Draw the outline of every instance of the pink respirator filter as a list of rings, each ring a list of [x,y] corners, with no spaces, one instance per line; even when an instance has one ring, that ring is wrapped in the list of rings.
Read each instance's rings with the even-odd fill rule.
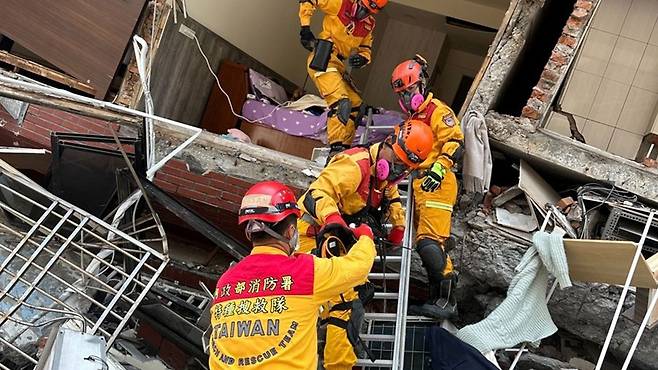
[[[377,161],[376,166],[376,175],[378,180],[383,181],[387,179],[390,171],[390,167],[388,161],[384,159],[381,159]]]
[[[425,99],[422,94],[416,93],[412,98],[410,103],[411,109],[411,111],[416,111],[423,103]],[[401,107],[405,113],[408,113],[409,111],[405,106],[402,100],[398,100]]]

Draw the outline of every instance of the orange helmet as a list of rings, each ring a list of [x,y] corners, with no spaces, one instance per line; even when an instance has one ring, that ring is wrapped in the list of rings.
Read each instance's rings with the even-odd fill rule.
[[[387,5],[388,1],[389,0],[361,0],[362,5],[368,9],[372,14],[376,14]]]
[[[300,218],[300,211],[297,205],[296,197],[290,188],[276,181],[265,181],[253,185],[244,195],[239,212],[239,224],[252,220],[262,221],[273,224],[283,220],[290,215],[295,215]]]
[[[394,92],[400,93],[406,90],[410,87],[420,82],[421,84],[421,91],[423,91],[428,79],[427,68],[427,63],[423,56],[418,55],[413,59],[407,60],[399,64],[394,70],[392,74],[391,82]]]
[[[407,166],[412,169],[417,168],[429,155],[433,147],[433,133],[430,127],[422,121],[414,120],[408,120],[396,127],[392,142],[392,148],[397,157]]]

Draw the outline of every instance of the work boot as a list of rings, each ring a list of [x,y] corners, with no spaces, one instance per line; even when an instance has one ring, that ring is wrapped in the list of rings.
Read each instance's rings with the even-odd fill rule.
[[[441,280],[438,287],[430,287],[430,300],[415,310],[421,315],[438,320],[443,320],[456,318],[457,314],[457,304],[455,296],[456,275],[451,275],[453,276]]]

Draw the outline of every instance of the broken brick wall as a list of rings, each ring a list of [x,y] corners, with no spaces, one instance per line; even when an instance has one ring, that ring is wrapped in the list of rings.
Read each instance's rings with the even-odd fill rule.
[[[586,27],[596,7],[599,0],[578,0],[575,5],[573,11],[564,27],[563,32],[552,52],[551,56],[542,73],[539,81],[533,89],[532,94],[522,112],[522,116],[534,120],[539,120],[546,114],[549,109],[553,99],[563,82],[568,72],[570,66],[576,55],[577,48],[585,32]]]
[[[246,244],[242,227],[237,225],[237,213],[243,195],[252,184],[246,181],[215,172],[196,173],[183,161],[175,159],[168,162],[157,174],[154,183],[170,194],[174,196],[219,228]],[[111,129],[117,129],[118,125],[107,122],[37,105],[30,105],[22,123],[18,124],[4,109],[0,108],[0,145],[9,146],[17,146],[51,149],[51,132],[59,132],[101,135],[111,135]],[[299,195],[299,189],[295,189]]]

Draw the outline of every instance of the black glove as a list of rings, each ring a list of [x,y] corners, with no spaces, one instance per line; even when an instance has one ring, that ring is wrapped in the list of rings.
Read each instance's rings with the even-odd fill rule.
[[[436,162],[426,174],[425,178],[421,185],[421,190],[428,192],[433,192],[438,190],[445,175],[447,171],[439,162]]]
[[[309,51],[313,51],[316,41],[316,39],[310,28],[310,26],[302,26],[300,32],[300,41],[303,47]]]
[[[355,68],[361,68],[368,64],[369,60],[365,57],[359,54],[355,54],[350,56],[348,61],[349,65]]]

